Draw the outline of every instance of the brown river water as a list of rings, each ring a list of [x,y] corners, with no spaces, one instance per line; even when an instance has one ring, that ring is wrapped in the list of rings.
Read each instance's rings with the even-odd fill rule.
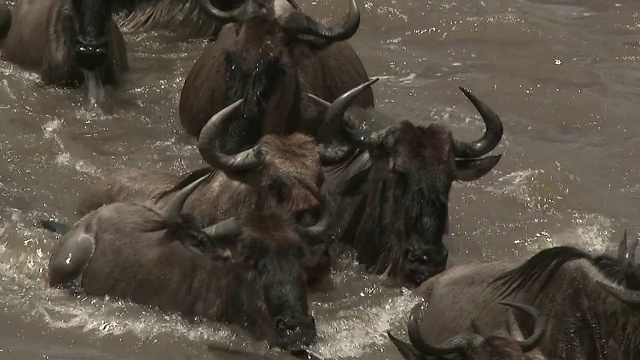
[[[635,150],[640,150],[640,3],[636,0],[497,0],[493,1],[361,0],[362,19],[359,32],[350,40],[371,75],[383,77],[374,87],[377,109],[397,120],[406,119],[423,125],[435,121],[449,125],[458,138],[476,139],[484,129],[478,115],[457,87],[465,86],[494,108],[504,122],[505,136],[495,152],[505,154],[493,172],[474,183],[455,183],[451,195],[451,233],[445,241],[450,250],[449,267],[466,262],[522,258],[540,249],[569,243],[592,251],[613,251],[625,226],[636,237],[640,188]],[[195,323],[126,302],[82,297],[47,288],[45,268],[55,236],[34,226],[34,221],[43,217],[74,221],[78,198],[87,191],[100,174],[123,166],[157,168],[182,173],[203,165],[191,139],[184,135],[177,121],[177,105],[183,81],[205,42],[178,43],[163,34],[130,34],[126,36],[132,72],[123,86],[104,109],[88,108],[84,90],[62,90],[42,87],[36,76],[0,61],[0,342],[0,359],[250,359],[206,349],[211,341],[249,349],[267,358],[292,358],[253,341],[237,329],[209,322]],[[418,300],[409,290],[385,286],[384,279],[366,274],[346,255],[332,275],[336,290],[311,297],[320,340],[311,350],[323,359],[402,359],[383,333],[389,329],[404,336],[408,311]],[[328,22],[341,19],[348,6],[345,0],[304,1],[300,4],[310,15]]]

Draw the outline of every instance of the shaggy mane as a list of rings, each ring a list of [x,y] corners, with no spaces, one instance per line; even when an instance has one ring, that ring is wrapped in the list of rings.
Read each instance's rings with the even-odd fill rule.
[[[533,256],[517,268],[510,270],[493,279],[487,287],[494,287],[493,291],[498,292],[497,296],[502,299],[514,294],[533,284],[544,275],[544,279],[538,289],[534,298],[537,298],[561,268],[565,264],[571,261],[582,259],[587,260],[603,274],[609,280],[618,284],[622,284],[624,280],[624,270],[621,263],[616,259],[607,255],[594,256],[580,249],[569,246],[559,246],[543,250]]]

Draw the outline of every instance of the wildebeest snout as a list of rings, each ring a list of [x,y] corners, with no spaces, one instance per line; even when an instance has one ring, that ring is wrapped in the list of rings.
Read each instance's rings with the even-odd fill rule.
[[[104,64],[107,57],[108,46],[107,39],[105,38],[94,39],[85,37],[77,37],[75,45],[75,52],[78,65],[82,68],[89,71],[93,71],[95,70]]]
[[[448,259],[448,251],[444,245],[438,246],[407,247],[403,255],[404,259],[403,264],[404,276],[407,281],[413,284],[418,285],[445,270]]]
[[[285,349],[296,350],[301,348],[301,347],[310,345],[316,341],[317,335],[315,321],[314,317],[311,315],[307,315],[300,319],[296,319],[287,317],[276,317],[275,322],[276,334],[278,338],[279,346]]]

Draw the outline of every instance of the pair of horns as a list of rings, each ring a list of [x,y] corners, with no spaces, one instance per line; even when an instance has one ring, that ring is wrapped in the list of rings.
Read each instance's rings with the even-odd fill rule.
[[[322,237],[329,223],[332,210],[332,205],[326,194],[322,194],[318,188],[308,182],[298,179],[297,181],[317,198],[322,210],[322,214],[320,220],[314,225],[307,227],[296,225],[296,230],[303,238],[308,240],[311,246],[317,245],[323,241]],[[167,205],[163,214],[165,219],[174,221],[178,219],[182,211],[183,206],[187,199],[200,184],[213,176],[214,171],[200,178],[177,192],[173,199]],[[232,217],[205,228],[202,230],[206,233],[214,240],[239,234],[241,230],[241,223],[234,217]]]
[[[408,326],[408,335],[412,345],[418,351],[421,356],[444,356],[456,353],[466,353],[472,349],[479,346],[485,341],[485,337],[476,333],[470,333],[458,335],[449,339],[438,345],[432,345],[427,343],[422,337],[419,329],[418,318],[419,304],[412,309],[411,316]],[[535,323],[535,327],[532,334],[529,338],[525,339],[512,311],[509,308],[508,317],[508,325],[510,334],[514,341],[516,341],[524,352],[530,351],[539,342],[546,327],[546,319],[540,316],[538,311],[531,306],[510,302],[504,301],[499,303],[524,312],[533,318]],[[398,349],[402,349],[405,347],[404,343],[387,331],[388,336]]]
[[[255,169],[264,163],[264,155],[261,151],[260,146],[256,145],[251,148],[234,155],[227,155],[220,151],[217,144],[219,139],[222,135],[220,130],[224,121],[243,104],[243,99],[239,99],[212,116],[202,129],[198,139],[197,147],[203,159],[209,164],[226,172],[237,172]],[[345,146],[326,147],[323,145],[318,145],[317,147],[321,163],[326,166],[335,164],[343,161],[347,156],[351,154],[351,147]],[[342,113],[333,115],[334,117],[343,116],[350,103],[354,100],[356,95],[348,98],[348,103],[343,106],[336,100],[335,105],[343,109]]]
[[[284,29],[300,35],[309,35],[330,41],[340,41],[348,39],[355,34],[359,26],[360,20],[360,13],[355,0],[349,0],[349,11],[347,15],[340,25],[333,27],[323,25],[289,4],[293,10],[286,15],[281,17],[279,15],[276,19]],[[253,17],[270,15],[275,13],[277,6],[276,1],[287,1],[285,0],[273,0],[273,4],[268,4],[263,0],[244,0],[241,6],[234,10],[228,11],[223,11],[215,7],[210,0],[200,0],[199,5],[204,12],[215,19],[222,22],[232,22],[241,23]]]
[[[338,121],[348,140],[353,143],[366,148],[384,148],[386,144],[385,141],[388,135],[393,129],[395,125],[390,126],[384,129],[376,131],[366,130],[355,130],[348,127],[344,120],[344,114],[355,98],[367,88],[380,79],[374,78],[349,91],[342,95],[331,104],[311,94],[307,94],[317,102],[329,108],[326,117],[326,121],[333,124]],[[462,87],[458,87],[472,103],[483,119],[486,128],[482,137],[475,141],[469,142],[453,139],[453,147],[454,155],[459,158],[478,158],[492,151],[499,143],[503,134],[503,126],[499,117],[490,107],[480,100],[468,90]]]

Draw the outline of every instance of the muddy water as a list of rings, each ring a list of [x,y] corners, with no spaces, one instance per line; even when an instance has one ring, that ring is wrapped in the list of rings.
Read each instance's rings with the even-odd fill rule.
[[[474,183],[455,183],[451,198],[450,266],[468,261],[484,261],[524,257],[536,250],[559,244],[572,244],[595,251],[611,251],[625,226],[637,232],[639,185],[636,152],[640,147],[640,66],[640,3],[634,0],[446,1],[384,0],[364,3],[360,32],[351,40],[372,76],[383,76],[374,89],[379,109],[397,119],[407,119],[424,124],[434,121],[448,124],[461,139],[478,137],[483,128],[473,109],[456,87],[465,85],[499,112],[505,124],[504,140],[496,151],[505,154],[493,173]],[[127,35],[132,73],[119,91],[106,90],[113,100],[103,109],[90,109],[81,91],[42,88],[37,78],[7,63],[0,63],[0,283],[0,338],[0,359],[183,359],[210,358],[237,359],[242,357],[208,351],[206,344],[212,341],[246,347],[269,358],[288,358],[250,340],[237,329],[209,323],[195,323],[129,303],[76,296],[47,288],[44,270],[54,237],[33,226],[34,220],[49,216],[74,221],[78,195],[85,193],[100,174],[124,166],[164,169],[180,173],[202,165],[191,140],[184,136],[176,120],[177,104],[183,79],[204,45],[201,41],[178,45],[162,34]],[[323,358],[401,359],[383,334],[388,328],[404,334],[406,313],[417,300],[408,290],[385,287],[382,279],[365,274],[346,256],[332,275],[336,290],[312,298],[320,339],[312,350]],[[320,18],[338,20],[347,7],[341,0],[303,3],[309,13]]]

